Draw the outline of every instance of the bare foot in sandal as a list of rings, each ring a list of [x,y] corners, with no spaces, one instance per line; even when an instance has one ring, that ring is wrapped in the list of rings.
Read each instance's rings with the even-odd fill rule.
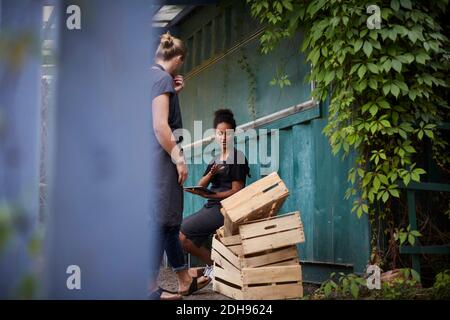
[[[169,291],[159,287],[159,288],[149,294],[148,298],[151,300],[182,300],[182,296],[180,294]]]
[[[192,278],[192,280],[187,289],[183,288],[179,288],[184,290],[181,290],[178,292],[183,296],[185,296],[190,295],[199,290],[203,288],[207,285],[208,285],[211,280],[211,279],[207,277],[202,276],[200,277],[196,277]]]

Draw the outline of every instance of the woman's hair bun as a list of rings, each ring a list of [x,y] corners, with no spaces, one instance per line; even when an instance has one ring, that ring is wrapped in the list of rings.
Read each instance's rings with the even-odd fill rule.
[[[229,117],[234,117],[234,115],[232,111],[228,109],[220,109],[215,111],[215,116],[218,117],[224,117],[222,116]]]
[[[165,48],[170,48],[172,47],[174,43],[174,39],[170,34],[168,31],[167,33],[166,33],[162,35],[161,36],[160,42],[162,47]]]
[[[233,130],[236,129],[236,122],[234,118],[234,115],[232,111],[228,109],[220,109],[215,111],[214,123],[213,124],[216,129],[218,124],[224,122],[230,124]]]

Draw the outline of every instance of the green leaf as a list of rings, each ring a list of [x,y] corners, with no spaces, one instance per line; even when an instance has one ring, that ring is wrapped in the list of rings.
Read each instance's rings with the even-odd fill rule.
[[[396,189],[389,189],[390,194],[395,197],[399,198],[400,196],[399,191]]]
[[[403,178],[403,182],[405,185],[406,187],[409,183],[411,178],[411,175],[409,174],[405,175]]]
[[[392,0],[391,3],[391,7],[394,11],[398,11],[400,7],[399,1],[397,0]]]
[[[380,180],[383,184],[387,185],[389,184],[388,180],[386,176],[382,174],[379,174],[378,176]]]
[[[387,128],[387,127],[391,127],[391,125],[389,121],[387,120],[381,120],[380,122],[383,126]]]
[[[364,43],[363,50],[367,57],[371,57],[370,56],[373,50],[372,44],[370,42],[366,41]]]
[[[402,64],[399,60],[393,59],[392,62],[392,68],[396,71],[400,73],[402,68]]]
[[[365,74],[367,69],[365,65],[361,65],[361,66],[358,70],[358,72],[357,72],[360,79],[362,79]]]
[[[375,90],[378,88],[378,83],[375,79],[371,78],[370,78],[368,82],[369,87]]]
[[[382,66],[385,71],[388,72],[390,71],[392,64],[392,60],[388,59],[383,63],[383,65]]]
[[[425,64],[426,62],[426,60],[430,59],[430,56],[424,52],[421,53],[415,56],[415,58],[417,62],[421,64]]]
[[[407,235],[407,233],[401,233],[399,234],[400,244],[402,244],[406,241]]]
[[[386,203],[389,197],[389,193],[385,191],[383,194],[382,199],[384,203]]]
[[[372,105],[369,110],[369,111],[373,117],[374,116],[377,114],[378,110],[378,106],[376,104],[372,104]]]
[[[333,80],[335,76],[335,72],[333,71],[329,72],[327,72],[324,79],[325,83],[325,85],[327,85]]]
[[[400,0],[400,3],[402,7],[406,8],[411,10],[412,9],[412,5],[410,0]]]
[[[409,232],[414,236],[417,237],[423,236],[422,235],[419,231],[415,230],[413,230]]]
[[[332,287],[331,288],[331,283],[328,282],[328,284],[327,282],[324,288],[324,293],[326,297],[329,297],[331,293]]]
[[[400,91],[399,87],[394,84],[391,84],[391,93],[397,98],[400,92]]]
[[[412,269],[411,270],[411,275],[413,279],[417,282],[420,282],[421,280],[419,273],[416,270]]]
[[[409,234],[408,235],[408,241],[410,245],[414,245],[415,241],[415,237],[413,235]]]
[[[417,173],[413,172],[411,174],[411,178],[413,181],[420,182],[420,177]]]
[[[373,73],[378,74],[379,72],[378,68],[375,64],[371,63],[370,62],[367,66],[368,69]]]
[[[293,7],[290,1],[285,1],[287,0],[283,1],[283,5],[287,10],[292,11],[293,11],[294,8]]]
[[[363,41],[360,39],[359,39],[355,41],[354,46],[354,51],[355,53],[359,51],[361,48],[363,44]]]
[[[381,185],[381,183],[378,177],[375,177],[373,181],[373,185],[375,193],[377,191],[378,191]]]
[[[359,292],[359,287],[355,282],[351,282],[350,289],[352,296],[356,299],[358,298]]]

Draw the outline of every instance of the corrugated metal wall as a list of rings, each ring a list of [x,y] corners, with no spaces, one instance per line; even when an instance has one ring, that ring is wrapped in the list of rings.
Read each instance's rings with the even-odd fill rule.
[[[203,121],[203,130],[212,127],[213,111],[219,108],[226,107],[233,110],[239,125],[303,102],[310,100],[311,86],[304,79],[309,69],[304,57],[298,51],[301,35],[292,40],[283,42],[273,53],[266,55],[259,54],[259,25],[250,18],[244,4],[226,8],[203,7],[193,12],[174,32],[188,43],[190,55],[183,71],[186,77],[186,87],[180,96],[184,127],[192,131],[194,121]],[[347,187],[347,172],[349,164],[332,155],[327,141],[321,132],[327,121],[323,115],[325,106],[317,106],[266,125],[263,127],[279,129],[280,145],[279,174],[286,183],[291,193],[280,212],[300,210],[306,233],[306,243],[299,246],[301,258],[304,263],[304,279],[311,281],[321,281],[335,270],[363,272],[369,257],[369,229],[366,217],[359,219],[351,211],[351,202],[344,200],[344,193]],[[199,197],[186,194],[184,215],[188,216],[200,208],[204,201]],[[288,73],[292,85],[281,89],[268,83],[278,73]],[[190,176],[187,184],[196,184],[207,164],[192,164],[190,168]],[[259,165],[251,165],[251,182],[260,178]]]

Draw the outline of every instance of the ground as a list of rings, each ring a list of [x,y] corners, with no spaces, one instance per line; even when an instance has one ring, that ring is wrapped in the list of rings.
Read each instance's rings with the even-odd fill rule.
[[[212,282],[197,292],[192,295],[184,297],[184,300],[229,300],[231,299],[212,290]],[[170,268],[166,268],[162,267],[160,271],[158,282],[161,287],[171,290],[177,290],[177,281],[175,275]],[[318,286],[304,283],[303,286],[305,295],[311,294]]]

